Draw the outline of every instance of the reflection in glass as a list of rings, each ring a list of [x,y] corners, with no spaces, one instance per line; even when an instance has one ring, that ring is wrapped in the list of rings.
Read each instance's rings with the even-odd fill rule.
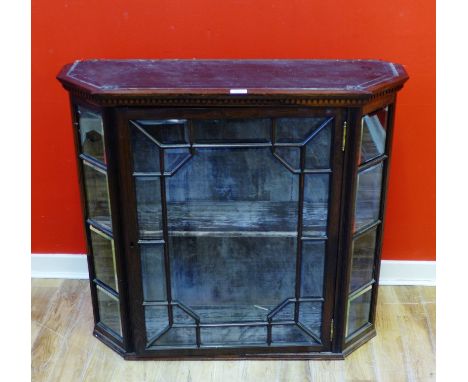
[[[106,228],[112,230],[109,196],[108,189],[107,176],[104,171],[83,161],[83,168],[87,210],[88,218],[93,220]]]
[[[192,121],[193,135],[194,144],[237,143],[266,143],[270,142],[270,131],[271,123],[270,119],[236,119],[232,120],[196,120]]]
[[[300,147],[289,147],[279,146],[274,149],[275,156],[279,158],[283,162],[285,163],[286,167],[293,171],[300,171]]]
[[[140,244],[140,252],[142,272],[143,294],[145,301],[161,301],[166,299],[166,286],[163,251],[163,244]]]
[[[296,343],[307,345],[316,345],[317,341],[309,335],[298,326],[294,325],[274,325],[272,328],[272,345],[281,345],[293,343],[298,344]]]
[[[166,120],[139,120],[135,121],[139,128],[159,146],[179,144],[189,144],[188,133],[186,126],[186,120],[172,119]]]
[[[281,143],[286,143],[301,144],[307,140],[314,132],[318,128],[325,122],[327,118],[319,117],[309,117],[303,118],[278,118],[276,121],[276,142]]]
[[[358,173],[356,198],[355,213],[355,230],[359,230],[361,228],[378,220],[380,215],[380,202],[381,198],[382,176],[383,164],[379,162],[379,164],[368,169],[362,171]]]
[[[299,310],[299,322],[314,335],[317,339],[321,339],[322,315],[322,302],[301,302]]]
[[[116,291],[118,291],[118,288],[116,271],[114,247],[114,240],[90,226],[90,233],[94,267],[95,273],[95,277]]]
[[[161,200],[160,177],[135,177],[135,188],[136,194],[138,222],[139,234],[141,239],[158,239],[162,238],[162,229]]]
[[[149,173],[160,173],[160,160],[159,155],[160,155],[158,146],[140,129],[131,123],[131,133],[133,157],[133,166],[134,172]]]
[[[350,293],[356,290],[372,280],[373,278],[373,270],[375,253],[376,243],[376,237],[377,229],[372,229],[353,241],[352,254],[352,266],[350,286]]]
[[[369,290],[358,296],[353,299],[349,300],[348,307],[347,334],[347,336],[350,336],[368,323],[370,318],[371,299],[372,295],[372,289],[370,288]]]
[[[315,241],[303,240],[302,245],[302,270],[301,283],[302,289],[301,293],[302,297],[322,297],[323,293],[324,270],[325,256],[325,252],[326,248],[325,241]]]
[[[107,292],[103,289],[98,286],[96,286],[100,322],[112,330],[119,335],[122,336],[122,331],[120,317],[120,310],[119,303],[118,299]]]
[[[306,174],[304,182],[304,197],[303,220],[303,236],[325,236],[327,231],[328,215],[329,180],[329,174]]]
[[[321,131],[308,142],[305,147],[305,169],[325,169],[330,167],[331,144],[332,130],[332,125],[331,120],[326,126],[321,129]]]
[[[163,334],[154,342],[153,346],[168,346],[172,347],[183,346],[196,347],[196,333],[194,327],[173,327]]]
[[[102,117],[98,114],[80,106],[78,106],[80,143],[81,152],[94,158],[106,164],[105,154],[104,135]]]
[[[164,330],[168,328],[169,323],[168,316],[168,307],[163,305],[159,306],[145,306],[145,321],[147,340],[148,343],[157,338]]]
[[[295,279],[296,237],[215,236],[195,236],[170,236],[169,249],[171,256],[171,279],[173,299],[181,302],[196,313],[200,318],[202,323],[257,321],[265,321],[269,312],[285,300],[294,296]]]
[[[260,344],[266,343],[267,337],[267,326],[227,326],[225,327],[205,327],[201,328],[201,341],[202,345],[237,345]]]
[[[294,236],[297,229],[298,191],[299,177],[288,170],[273,156],[269,148],[198,148],[192,158],[179,169],[175,175],[166,178],[169,231],[174,235],[185,234],[189,231],[222,232],[239,235],[243,232],[257,232],[265,234]]]
[[[373,114],[367,115],[362,118],[361,131],[361,157],[360,162],[363,163],[376,157],[381,155],[385,152],[386,134],[388,107],[386,107]]]

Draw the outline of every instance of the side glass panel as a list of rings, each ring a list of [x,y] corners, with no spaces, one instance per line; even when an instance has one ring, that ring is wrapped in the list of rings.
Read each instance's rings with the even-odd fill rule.
[[[366,284],[372,281],[376,244],[376,237],[377,229],[371,229],[359,237],[353,240],[351,276],[350,287],[350,293],[353,292]]]
[[[103,121],[100,115],[80,106],[78,107],[79,125],[80,148],[82,153],[94,158],[102,163],[106,163],[104,140]]]
[[[372,287],[369,287],[365,292],[361,294],[356,297],[349,300],[348,307],[348,313],[347,328],[346,335],[351,336],[360,329],[364,326],[369,323],[369,319],[371,304],[372,291]]]
[[[91,242],[95,274],[96,278],[110,287],[115,291],[118,291],[117,275],[116,272],[114,243],[113,239],[91,226],[89,226],[91,238]]]
[[[360,159],[360,163],[366,162],[385,153],[386,133],[388,114],[388,107],[386,107],[372,114],[364,116],[362,119],[361,128],[361,140]]]
[[[132,139],[135,193],[136,198],[147,348],[238,346],[283,346],[287,344],[302,346],[316,346],[321,345],[327,239],[331,165],[332,118],[278,118],[191,120],[129,121]],[[299,242],[301,242],[301,267],[297,268]],[[301,175],[304,179],[304,190],[300,190]],[[298,226],[303,226],[302,237],[298,235]],[[300,281],[298,292],[295,283]]]
[[[86,195],[87,213],[88,219],[91,219],[107,229],[112,230],[111,216],[110,209],[108,188],[107,175],[104,170],[94,166],[83,160],[84,183]]]
[[[120,317],[120,313],[119,300],[99,286],[96,286],[97,290],[97,296],[99,311],[99,315],[100,321],[106,326],[120,336],[122,336],[122,331]]]
[[[379,219],[380,215],[380,204],[382,181],[383,164],[379,162],[379,164],[368,169],[366,169],[358,173],[356,198],[355,213],[355,229],[356,231],[363,227],[373,223]]]

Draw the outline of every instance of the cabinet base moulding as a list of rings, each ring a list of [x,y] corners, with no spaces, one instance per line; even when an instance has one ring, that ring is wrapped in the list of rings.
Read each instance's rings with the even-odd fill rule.
[[[31,278],[53,278],[76,279],[88,279],[88,271],[86,255],[80,254],[33,254],[31,257]],[[379,285],[422,285],[431,286],[436,285],[436,261],[423,261],[383,260],[381,267],[380,280]]]

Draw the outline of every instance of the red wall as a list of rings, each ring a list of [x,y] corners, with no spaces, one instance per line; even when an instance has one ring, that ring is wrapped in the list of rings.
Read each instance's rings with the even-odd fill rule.
[[[77,59],[96,58],[376,58],[403,63],[411,78],[399,96],[384,248],[384,259],[435,260],[435,1],[413,0],[312,1],[308,0],[198,0],[131,0],[32,0],[32,253],[85,253],[67,94],[54,78],[62,65]]]

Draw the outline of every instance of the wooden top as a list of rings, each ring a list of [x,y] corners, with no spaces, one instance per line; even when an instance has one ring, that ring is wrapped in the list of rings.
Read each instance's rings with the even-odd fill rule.
[[[397,90],[408,78],[405,69],[399,64],[373,60],[87,60],[65,65],[57,77],[67,90],[78,92],[82,96],[99,98],[114,97],[124,98],[182,96],[229,96],[233,97],[252,96],[284,96],[358,98],[374,95],[387,89]]]

